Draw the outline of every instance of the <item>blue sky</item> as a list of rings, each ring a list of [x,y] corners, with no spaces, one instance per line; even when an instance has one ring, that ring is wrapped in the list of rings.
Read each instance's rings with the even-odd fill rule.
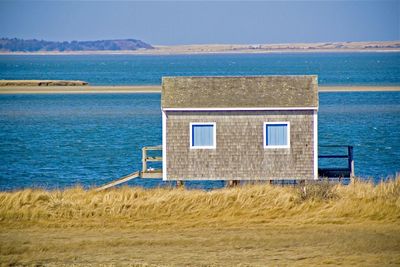
[[[229,43],[246,44],[302,42],[358,41],[383,40],[400,40],[400,0],[392,1],[379,0],[371,1],[211,1],[197,1],[179,2],[163,1],[156,2],[150,1],[143,2],[135,1],[41,1],[18,0],[8,1],[0,0],[0,37],[33,38],[51,40],[85,40],[131,38],[137,38],[152,44],[166,45],[179,44]]]

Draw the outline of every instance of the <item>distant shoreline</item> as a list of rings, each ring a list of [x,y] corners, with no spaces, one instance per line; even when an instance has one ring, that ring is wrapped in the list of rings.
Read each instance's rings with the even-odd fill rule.
[[[311,53],[400,53],[400,49],[346,49],[307,50],[303,50],[297,49],[295,50],[273,50],[265,51],[267,50],[255,51],[246,50],[234,51],[229,50],[227,51],[171,51],[145,50],[125,51],[80,51],[58,52],[50,51],[52,52],[0,52],[0,56],[6,55],[11,56],[68,56],[91,55],[131,55],[150,56],[154,56],[191,55],[229,55],[252,54],[259,55],[266,54],[270,54]]]
[[[153,45],[151,49],[123,50],[103,50],[81,51],[48,51],[26,52],[20,52],[0,51],[0,55],[197,55],[230,54],[259,54],[282,53],[337,53],[360,52],[400,52],[400,41],[371,41],[367,42],[331,42],[309,43],[266,44],[205,44],[175,45],[166,46],[158,45]]]
[[[101,86],[95,86],[87,85],[85,86],[6,86],[0,87],[0,94],[99,94],[134,93],[161,93],[161,85],[148,85],[112,86],[103,85]],[[325,93],[326,92],[368,92],[391,91],[391,92],[400,91],[400,86],[319,86],[319,92]]]

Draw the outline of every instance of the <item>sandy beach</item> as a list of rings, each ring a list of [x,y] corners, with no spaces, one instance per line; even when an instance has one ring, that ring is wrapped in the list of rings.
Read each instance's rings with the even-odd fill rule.
[[[140,86],[136,85],[124,86],[92,86],[87,86],[4,86],[0,87],[0,94],[87,94],[110,93],[161,93],[161,85]],[[382,91],[400,91],[400,86],[319,86],[319,92],[359,92]]]

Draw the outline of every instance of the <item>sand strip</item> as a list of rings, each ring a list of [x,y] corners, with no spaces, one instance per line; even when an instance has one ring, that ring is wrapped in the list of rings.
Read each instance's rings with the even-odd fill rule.
[[[151,86],[8,86],[0,87],[0,94],[87,94],[110,93],[161,93],[161,86],[157,85],[153,85]],[[319,86],[319,92],[358,92],[381,91],[400,91],[400,86]]]
[[[372,92],[377,91],[375,92],[382,91],[400,91],[400,86],[319,86],[319,91],[322,92]]]

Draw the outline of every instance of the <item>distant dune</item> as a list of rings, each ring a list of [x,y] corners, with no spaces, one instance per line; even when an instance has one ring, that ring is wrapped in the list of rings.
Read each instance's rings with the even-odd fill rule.
[[[400,51],[400,41],[373,41],[369,42],[332,42],[310,43],[276,44],[201,44],[164,46],[158,45],[150,45],[143,42],[137,49],[132,49],[126,45],[121,45],[116,49],[110,49],[109,46],[102,46],[96,49],[96,45],[90,49],[43,49],[31,51],[27,50],[18,50],[2,49],[0,44],[0,54],[69,54],[73,55],[80,54],[134,54],[157,55],[184,54],[205,54],[228,53],[263,53],[286,52],[360,52],[377,51],[381,52]],[[115,43],[127,42],[129,40],[112,40]]]
[[[168,46],[153,46],[156,48],[151,53],[169,54],[214,53],[258,53],[281,52],[328,52],[330,51],[334,52],[349,51],[400,51],[400,41],[390,41],[388,42],[337,42],[315,43],[304,43],[282,44],[249,44],[245,45],[225,44],[192,45]],[[148,53],[148,51],[141,51],[141,53]]]

